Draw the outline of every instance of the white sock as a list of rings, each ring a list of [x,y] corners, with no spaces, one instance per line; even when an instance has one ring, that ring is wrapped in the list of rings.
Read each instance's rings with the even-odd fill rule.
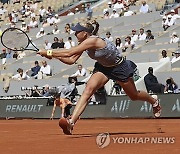
[[[69,119],[70,124],[73,126],[74,126],[74,121],[73,123],[72,119]]]

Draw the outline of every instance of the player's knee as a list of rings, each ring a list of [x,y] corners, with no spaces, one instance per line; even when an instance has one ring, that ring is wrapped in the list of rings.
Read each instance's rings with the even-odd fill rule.
[[[92,93],[93,95],[94,89],[93,87],[89,85],[88,87],[87,85],[83,93],[86,95],[90,95],[91,97]]]

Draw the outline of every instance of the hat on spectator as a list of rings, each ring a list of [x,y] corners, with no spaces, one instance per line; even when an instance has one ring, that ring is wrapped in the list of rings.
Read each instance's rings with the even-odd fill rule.
[[[113,9],[113,12],[116,12],[116,9]]]
[[[175,9],[174,11],[172,8],[171,13],[175,13]]]
[[[40,31],[44,31],[44,28],[40,28]]]
[[[58,14],[55,14],[55,17],[58,17]]]
[[[179,49],[174,52],[176,54],[180,54],[180,49]]]
[[[174,32],[173,31],[172,36],[177,35],[177,34],[178,33]]]
[[[108,5],[111,5],[113,3],[109,2],[108,1]]]
[[[162,19],[166,19],[166,15],[165,17],[164,15]]]
[[[146,32],[151,33],[151,30],[147,30]]]
[[[22,25],[25,25],[27,23],[23,22],[22,21]]]
[[[74,9],[77,11],[80,9],[76,8]]]

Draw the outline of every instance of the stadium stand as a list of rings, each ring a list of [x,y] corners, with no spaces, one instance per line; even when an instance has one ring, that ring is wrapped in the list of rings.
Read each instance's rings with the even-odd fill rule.
[[[5,11],[0,17],[0,25],[1,31],[5,30],[7,27],[11,27],[15,22],[15,27],[21,28],[22,22],[24,22],[28,25],[31,19],[34,15],[38,23],[38,28],[29,28],[29,32],[28,34],[38,48],[44,48],[44,41],[47,40],[52,44],[54,37],[63,38],[64,42],[67,41],[67,37],[71,37],[76,44],[78,43],[74,35],[65,32],[65,27],[67,23],[72,25],[82,21],[91,21],[96,20],[100,25],[100,29],[98,35],[105,37],[107,31],[111,32],[111,35],[114,39],[120,37],[124,45],[126,36],[131,36],[131,32],[134,28],[138,34],[141,27],[146,31],[151,30],[155,38],[155,39],[148,42],[137,40],[136,42],[136,48],[128,50],[122,54],[128,59],[132,60],[137,63],[141,79],[136,81],[137,88],[145,90],[143,78],[146,74],[146,70],[150,66],[154,67],[154,70],[160,82],[164,83],[167,77],[172,76],[178,85],[180,85],[180,81],[178,77],[180,74],[180,60],[173,64],[169,62],[160,63],[159,60],[162,50],[166,49],[169,56],[172,58],[172,53],[180,48],[180,43],[169,44],[171,34],[175,32],[180,36],[180,19],[177,19],[176,24],[164,31],[162,27],[162,17],[170,13],[172,9],[178,14],[180,14],[180,5],[172,0],[150,0],[146,1],[149,6],[149,12],[144,14],[139,12],[143,0],[136,0],[135,5],[129,4],[129,9],[136,13],[131,16],[123,16],[120,8],[116,10],[121,15],[117,18],[103,19],[103,11],[108,8],[108,3],[111,0],[91,0],[87,1],[71,0],[64,1],[60,0],[21,0],[20,3],[13,3],[13,1],[7,4],[0,3],[0,7],[4,6]],[[24,95],[24,91],[21,91],[21,87],[31,87],[35,85],[42,86],[48,83],[52,87],[66,83],[69,75],[73,74],[76,67],[76,64],[69,66],[62,63],[56,60],[47,60],[46,58],[48,64],[52,67],[52,76],[47,79],[35,79],[20,81],[11,81],[9,89],[6,93],[3,91],[4,81],[0,81],[0,95],[3,96]],[[41,61],[45,59],[40,56],[36,55],[36,53],[31,51],[26,51],[25,57],[21,59],[6,59],[6,63],[2,64],[2,60],[1,58],[0,75],[7,75],[11,76],[15,74],[17,69],[21,68],[25,70],[30,69],[35,60]],[[87,57],[85,52],[77,63],[81,63],[85,68],[91,72],[94,64],[94,61]],[[57,25],[60,32],[59,34],[51,34],[54,27],[49,24],[45,26],[41,23],[49,17],[52,16],[54,24]],[[92,19],[87,18],[87,13],[81,13],[83,6],[87,7],[87,3],[90,3],[93,11]],[[36,35],[43,26],[46,35],[40,38],[36,39]],[[109,81],[106,85],[106,89],[109,95],[112,86],[112,81]],[[75,13],[74,15],[66,15],[69,10]],[[113,10],[113,6],[108,9],[111,15]],[[56,23],[55,14],[60,21]],[[76,8],[78,8],[80,12],[74,12]],[[81,93],[82,91],[83,84],[79,90]],[[0,49],[4,48],[0,42]],[[79,82],[85,78],[78,78]],[[1,8],[0,12],[2,12],[2,8]]]

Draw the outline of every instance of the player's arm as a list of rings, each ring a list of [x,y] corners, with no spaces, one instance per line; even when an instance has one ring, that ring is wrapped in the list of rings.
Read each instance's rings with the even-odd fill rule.
[[[40,55],[50,59],[53,58],[55,58],[59,60],[64,63],[69,64],[73,64],[77,61],[84,51],[87,51],[85,50],[96,48],[97,43],[97,39],[99,38],[89,38],[87,39],[80,44],[76,46],[69,49],[53,50],[51,54],[52,55],[47,55],[47,50],[42,50],[37,53],[40,54]]]
[[[54,114],[56,107],[56,101],[55,99],[54,104],[51,116],[50,120],[51,119],[52,120],[54,116]]]

